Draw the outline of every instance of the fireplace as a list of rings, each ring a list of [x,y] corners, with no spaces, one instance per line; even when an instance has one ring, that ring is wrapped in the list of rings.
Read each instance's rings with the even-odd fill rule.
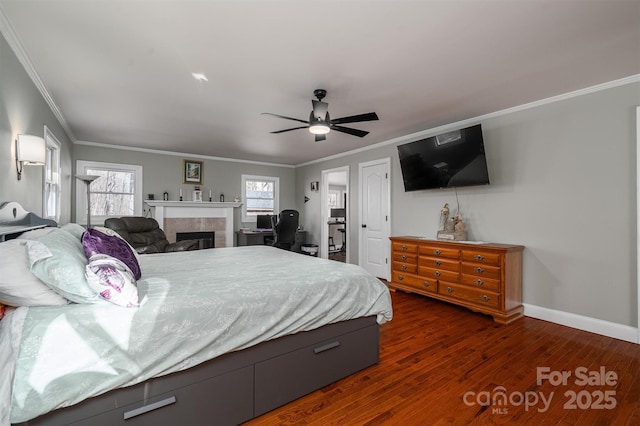
[[[189,240],[197,240],[199,244],[197,248],[202,249],[215,248],[215,234],[214,230],[209,232],[176,232],[176,241]]]

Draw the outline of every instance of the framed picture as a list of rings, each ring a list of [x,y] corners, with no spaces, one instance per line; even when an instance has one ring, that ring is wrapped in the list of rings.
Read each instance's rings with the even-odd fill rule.
[[[183,160],[183,183],[187,183],[199,185],[203,184],[203,162],[199,161],[187,160]]]

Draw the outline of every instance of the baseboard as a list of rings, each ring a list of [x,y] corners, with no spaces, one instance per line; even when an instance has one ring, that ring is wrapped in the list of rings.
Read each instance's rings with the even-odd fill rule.
[[[528,304],[523,304],[524,308],[524,315],[530,317],[547,321],[566,326],[622,340],[634,343],[640,343],[640,334],[638,328],[633,327],[589,317]]]

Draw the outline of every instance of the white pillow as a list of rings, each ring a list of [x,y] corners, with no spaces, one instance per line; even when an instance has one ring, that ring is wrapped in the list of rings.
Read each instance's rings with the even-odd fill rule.
[[[120,306],[129,307],[139,307],[139,299],[137,287],[133,272],[125,263],[114,257],[103,254],[95,254],[89,259],[89,263],[86,267],[86,271],[85,275],[89,286],[95,293],[105,300]]]
[[[30,270],[27,252],[25,247],[27,240],[15,239],[0,243],[0,302],[12,306],[37,306],[54,305],[56,306],[68,304],[67,300],[55,292],[33,274]]]

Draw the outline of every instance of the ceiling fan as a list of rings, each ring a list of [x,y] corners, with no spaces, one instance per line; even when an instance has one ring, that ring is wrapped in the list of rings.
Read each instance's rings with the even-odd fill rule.
[[[313,109],[310,114],[308,121],[303,120],[271,113],[261,113],[264,114],[295,121],[306,124],[307,125],[271,132],[272,134],[276,134],[306,128],[315,136],[315,142],[326,140],[326,134],[332,130],[360,137],[366,136],[369,132],[342,126],[342,124],[370,121],[374,121],[379,119],[376,113],[374,112],[339,118],[331,120],[328,111],[328,103],[321,101],[326,95],[326,90],[320,89],[314,90],[314,95],[318,100],[312,100]]]

